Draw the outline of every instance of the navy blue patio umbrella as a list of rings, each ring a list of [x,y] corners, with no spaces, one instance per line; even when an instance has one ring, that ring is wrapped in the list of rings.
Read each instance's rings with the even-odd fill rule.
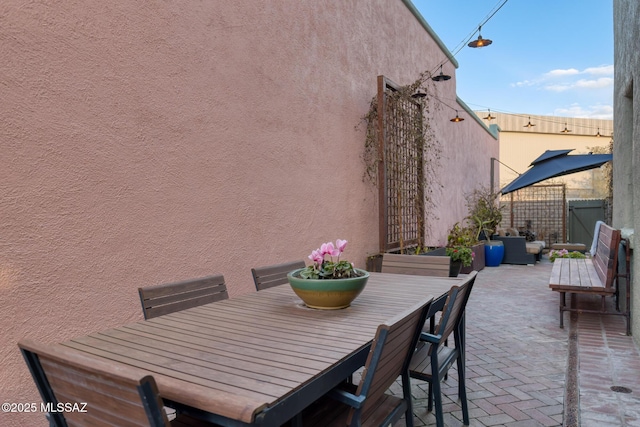
[[[547,150],[530,164],[531,167],[524,173],[503,188],[500,193],[506,194],[534,184],[547,179],[560,176],[583,171],[599,167],[605,163],[612,160],[612,154],[582,154],[568,155],[573,149],[566,149],[562,150]]]

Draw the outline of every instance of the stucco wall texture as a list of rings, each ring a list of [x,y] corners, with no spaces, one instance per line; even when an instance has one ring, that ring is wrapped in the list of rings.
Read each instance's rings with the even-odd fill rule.
[[[640,344],[640,267],[640,240],[637,235],[640,231],[640,171],[640,53],[638,40],[640,40],[640,3],[634,0],[621,0],[613,2],[614,20],[614,63],[615,67],[614,94],[614,126],[615,140],[613,157],[614,191],[613,227],[626,228],[635,231],[630,243],[633,249],[631,264],[631,304],[632,332],[635,342]]]
[[[21,338],[54,342],[142,319],[137,287],[220,273],[225,275],[231,297],[254,291],[250,267],[304,258],[321,243],[338,238],[349,240],[346,256],[362,268],[367,255],[378,251],[376,188],[363,180],[363,129],[355,129],[376,91],[376,76],[384,74],[400,85],[413,82],[421,71],[434,69],[445,55],[405,4],[401,0],[351,1],[150,1],[43,0],[36,2],[5,0],[0,7],[0,130],[2,137],[0,180],[0,402],[39,402],[39,396],[16,345]],[[455,112],[442,105],[434,107],[431,120],[444,149],[435,221],[429,224],[431,244],[444,243],[449,226],[465,216],[464,192],[489,182],[490,157],[498,156],[498,142],[460,107],[461,124],[448,122]],[[0,426],[45,425],[44,414],[0,414]],[[436,96],[456,108],[455,78],[436,86]],[[448,63],[443,71],[454,75],[454,67]]]

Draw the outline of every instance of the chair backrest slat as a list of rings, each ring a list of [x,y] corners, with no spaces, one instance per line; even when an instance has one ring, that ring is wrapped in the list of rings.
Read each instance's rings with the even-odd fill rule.
[[[402,373],[408,369],[408,365],[416,345],[422,325],[423,325],[428,307],[433,299],[429,298],[420,302],[402,314],[378,327],[356,394],[367,396],[361,410],[361,417],[366,418],[370,412],[376,409],[376,403]],[[355,413],[353,409],[349,417],[349,424]]]
[[[450,256],[424,256],[383,253],[382,267],[381,271],[384,273],[405,274],[428,276],[448,277],[450,268]]]
[[[214,275],[206,277],[147,287],[138,289],[145,319],[148,319],[186,309],[226,299],[229,297],[223,275]]]
[[[435,330],[435,334],[440,336],[439,342],[442,343],[449,337],[452,332],[458,328],[462,319],[468,299],[477,275],[476,270],[469,274],[464,283],[459,286],[454,286],[450,289],[442,316],[438,325]]]
[[[110,426],[114,425],[127,427],[148,426],[156,427],[169,425],[155,382],[151,376],[143,376],[137,380],[91,366],[94,362],[78,359],[73,350],[59,345],[49,346],[28,341],[19,343],[20,348],[38,385],[45,404],[51,405],[54,412],[58,403],[74,406],[80,410],[68,411],[57,415],[57,422],[79,427]],[[43,378],[36,378],[39,374]]]
[[[257,291],[288,283],[287,277],[287,273],[294,270],[305,267],[305,261],[299,260],[280,264],[254,268],[251,269],[256,289]]]

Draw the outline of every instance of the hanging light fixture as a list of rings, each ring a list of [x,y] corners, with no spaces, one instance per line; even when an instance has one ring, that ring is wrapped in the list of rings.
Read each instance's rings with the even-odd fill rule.
[[[411,97],[418,100],[423,98],[426,97],[426,93],[422,92],[419,88],[418,91],[415,93],[411,95]]]
[[[524,127],[530,128],[535,126],[535,124],[532,124],[530,120],[530,116],[529,119],[529,120],[526,126],[525,124]]]
[[[492,44],[492,40],[488,39],[483,39],[481,35],[481,26],[479,26],[479,34],[478,39],[473,41],[469,43],[468,44],[469,47],[476,48],[484,47],[489,45]]]
[[[443,67],[442,63],[440,66],[440,74],[431,78],[434,81],[445,81],[450,79],[452,77],[444,74],[442,69]]]
[[[459,122],[464,121],[464,118],[460,118],[458,114],[458,110],[456,110],[456,117],[449,120],[452,122]]]
[[[488,115],[485,117],[483,118],[486,120],[491,120],[496,118],[496,117],[491,115],[490,109],[488,109]]]
[[[560,132],[564,133],[568,133],[572,131],[570,130],[568,130],[566,121],[565,123],[565,128]]]

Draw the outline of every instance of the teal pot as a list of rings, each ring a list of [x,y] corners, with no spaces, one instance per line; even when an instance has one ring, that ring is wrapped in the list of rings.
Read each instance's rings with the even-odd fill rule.
[[[365,286],[369,277],[369,273],[366,270],[356,269],[362,276],[358,277],[339,279],[304,279],[299,277],[299,272],[304,269],[297,269],[287,274],[288,281],[296,295],[310,308],[330,310],[346,308],[361,293]]]
[[[502,262],[504,255],[504,245],[502,241],[485,241],[485,265],[488,267],[494,267],[499,266]]]

